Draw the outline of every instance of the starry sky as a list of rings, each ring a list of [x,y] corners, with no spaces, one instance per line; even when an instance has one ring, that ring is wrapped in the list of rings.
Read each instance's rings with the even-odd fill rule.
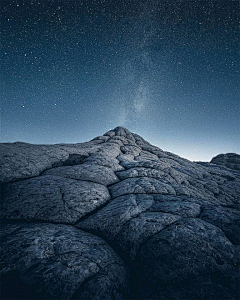
[[[192,160],[208,161],[216,154],[230,152],[240,152],[239,128],[240,122],[239,97],[239,0],[231,0],[84,0],[1,0],[1,142],[22,141],[32,143],[73,143],[87,141],[117,126],[123,126],[163,149]]]

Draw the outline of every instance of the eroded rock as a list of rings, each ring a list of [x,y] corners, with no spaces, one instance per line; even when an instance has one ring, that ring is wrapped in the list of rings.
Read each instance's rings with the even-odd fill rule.
[[[44,172],[43,175],[51,175],[74,179],[77,180],[81,180],[93,182],[105,185],[106,186],[110,185],[119,181],[118,177],[117,177],[112,169],[108,167],[102,166],[101,165],[88,163],[87,162],[80,165],[78,165],[70,167],[63,167],[53,168]]]
[[[163,182],[157,180],[153,178],[149,178],[146,177],[142,178],[132,178],[126,179],[110,187],[109,189],[113,198],[115,198],[122,195],[131,194],[171,194],[175,195],[176,193],[174,189],[169,185]]]
[[[238,299],[239,295],[239,287],[237,283],[239,280],[239,247],[233,247],[232,243],[228,240],[222,230],[217,227],[198,219],[183,219],[174,223],[157,234],[144,245],[139,252],[137,257],[138,265],[138,270],[137,275],[142,286],[138,297],[145,299]]]
[[[86,215],[105,203],[110,200],[110,196],[108,190],[105,186],[96,183],[85,181],[79,181],[57,176],[44,175],[34,178],[6,184],[3,187],[2,196],[3,200],[2,205],[1,216],[6,219],[42,220],[57,223],[73,224]]]
[[[174,299],[235,300],[239,298],[240,196],[240,173],[237,167],[239,155],[229,154],[215,158],[211,163],[192,162],[153,146],[137,135],[120,126],[103,135],[83,144],[33,145],[24,143],[4,144],[0,145],[0,180],[2,184],[2,199],[1,214],[4,224],[2,229],[3,241],[3,292],[7,299],[159,299],[165,300]],[[127,274],[127,267],[131,270],[131,279]]]
[[[68,225],[40,224],[36,223],[30,224],[21,223],[16,225],[4,225],[2,229],[2,236],[1,259],[2,264],[1,273],[1,277],[3,290],[2,299],[93,299],[123,299],[128,291],[128,272],[126,267],[123,262],[119,257],[104,241],[97,237]]]
[[[225,154],[220,154],[214,157],[211,161],[211,163],[219,165],[227,166],[226,167],[231,169],[240,171],[240,155],[239,155],[235,153],[229,153]]]

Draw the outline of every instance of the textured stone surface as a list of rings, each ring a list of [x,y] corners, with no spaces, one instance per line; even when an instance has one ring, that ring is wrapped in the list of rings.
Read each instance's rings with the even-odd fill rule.
[[[11,224],[2,227],[2,240],[1,255],[2,267],[1,276],[3,292],[3,299],[7,298],[18,299],[115,299],[122,298],[128,289],[127,270],[123,262],[106,243],[101,239],[88,233],[83,232],[71,226],[64,225],[42,224],[33,223],[29,224],[20,223],[15,225]]]
[[[100,233],[104,238],[115,242],[121,248],[127,251],[126,255],[134,256],[136,251],[137,245],[141,244],[141,240],[140,236],[144,234],[140,227],[147,223],[143,219],[138,223],[139,227],[137,230],[133,230],[132,237],[129,233],[125,235],[126,231],[131,231],[132,222],[138,218],[142,213],[147,211],[153,205],[154,201],[153,196],[147,195],[138,195],[132,194],[130,195],[121,196],[115,199],[105,207],[95,214],[81,222],[77,224],[77,227],[84,230],[88,230],[94,233]],[[162,214],[156,217],[161,224],[162,220]],[[131,243],[137,244],[132,249],[127,246]],[[153,225],[156,226],[158,220],[155,220]],[[147,227],[145,231],[148,231]]]
[[[175,195],[175,190],[169,185],[152,178],[146,178],[132,178],[126,179],[110,187],[110,191],[113,198],[123,195],[128,194],[171,194]]]
[[[73,224],[81,218],[103,204],[107,202],[110,198],[108,190],[105,186],[87,181],[80,181],[62,178],[57,176],[44,175],[39,177],[6,184],[3,188],[3,198],[1,214],[4,218],[14,219],[37,220]]]
[[[62,165],[66,162],[70,164],[74,163],[78,163],[82,160],[78,159],[72,159],[71,156],[77,154],[81,159],[89,156],[88,152],[97,152],[98,148],[99,141],[98,140],[94,141],[91,141],[87,143],[71,145],[34,145],[20,142],[0,144],[0,182],[8,182],[16,180],[23,179],[35,176],[38,176],[41,172],[54,166],[58,166]]]
[[[226,167],[231,169],[240,171],[240,155],[233,153],[229,153],[225,154],[222,154],[218,155],[211,160],[211,163],[221,165],[226,166]]]
[[[104,166],[93,164],[87,162],[80,165],[73,166],[69,167],[63,167],[53,168],[48,170],[43,173],[45,175],[51,175],[74,179],[77,180],[82,180],[89,181],[105,185],[105,186],[118,182],[119,180],[112,169]]]
[[[217,227],[198,219],[183,219],[172,224],[150,239],[141,249],[138,254],[138,270],[136,274],[139,277],[142,287],[138,296],[144,299],[238,299],[239,295],[239,247],[234,247],[221,230]]]
[[[220,155],[213,159],[211,163],[191,162],[176,155],[162,150],[148,143],[141,137],[121,127],[118,127],[86,143],[71,145],[33,145],[22,143],[4,144],[0,145],[0,180],[2,184],[2,193],[1,215],[4,223],[2,230],[3,234],[3,293],[7,299],[157,299],[165,300],[172,299],[237,300],[240,296],[239,279],[240,252],[240,173],[238,167],[239,155],[235,154]]]

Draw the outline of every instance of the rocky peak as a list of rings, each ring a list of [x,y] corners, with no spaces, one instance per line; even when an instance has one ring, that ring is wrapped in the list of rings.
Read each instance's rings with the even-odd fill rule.
[[[115,129],[110,130],[106,133],[103,135],[107,135],[111,137],[114,136],[121,136],[131,140],[134,140],[133,134],[127,129],[123,127],[117,126],[119,127],[113,128]]]

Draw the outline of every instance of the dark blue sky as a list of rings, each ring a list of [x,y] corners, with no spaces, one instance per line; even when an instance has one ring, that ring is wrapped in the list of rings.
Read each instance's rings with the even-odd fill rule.
[[[239,99],[239,1],[224,0],[168,1],[94,0],[79,1],[71,0],[3,0],[1,5],[2,15],[2,39],[1,68],[2,77],[1,108],[1,141],[6,142],[23,141],[33,143],[62,143],[83,142],[102,134],[115,126],[123,126],[141,135],[147,140],[163,149],[193,160],[209,160],[218,153],[240,152],[239,129],[240,122]]]

